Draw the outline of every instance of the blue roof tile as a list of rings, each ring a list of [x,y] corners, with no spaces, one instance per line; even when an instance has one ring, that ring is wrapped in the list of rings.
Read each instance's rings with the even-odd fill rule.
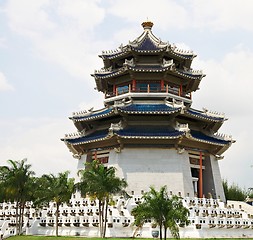
[[[191,115],[196,117],[203,118],[219,122],[219,121],[223,121],[224,119],[224,117],[219,117],[209,116],[207,115],[202,112],[192,109],[189,109],[185,112]]]
[[[136,49],[139,50],[160,50],[160,48],[159,48],[153,43],[149,37],[145,37],[145,38],[142,42]]]
[[[73,139],[66,139],[65,141],[71,144],[75,144],[73,145],[85,143],[91,141],[97,140],[105,138],[108,134],[108,129],[104,129],[106,130],[100,130],[90,134],[91,135],[86,136]]]
[[[163,126],[134,126],[132,127],[127,127],[121,130],[115,131],[113,132],[117,134],[117,135],[121,137],[132,138],[159,138],[174,139],[179,137],[185,135],[185,133],[174,129],[175,128]],[[90,134],[90,135],[73,139],[65,139],[66,142],[73,145],[84,144],[90,142],[102,140],[108,136],[108,129],[103,129],[105,130],[100,130]],[[230,143],[230,141],[228,141],[209,136],[201,132],[193,130],[191,130],[190,133],[193,139],[208,143],[209,144],[226,145]]]
[[[226,145],[230,143],[230,141],[222,140],[223,139],[218,139],[214,137],[205,135],[204,133],[198,131],[192,130],[191,129],[191,133],[190,131],[192,137],[196,139],[198,139],[202,141],[205,141],[211,143],[222,145]]]
[[[117,133],[119,136],[128,137],[135,137],[133,136],[140,137],[165,137],[176,138],[180,136],[184,135],[184,133],[176,130],[175,129],[163,126],[164,127],[150,126],[137,126],[133,127],[128,127],[124,129],[117,131]]]
[[[123,112],[142,113],[172,113],[180,110],[180,108],[174,108],[169,106],[165,104],[131,104],[131,105],[123,107],[119,107],[119,110]]]

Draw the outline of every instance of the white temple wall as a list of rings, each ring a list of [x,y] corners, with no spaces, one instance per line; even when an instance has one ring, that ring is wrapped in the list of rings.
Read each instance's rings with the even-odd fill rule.
[[[85,168],[86,158],[87,158],[87,154],[83,154],[79,160],[78,161],[77,166],[77,170],[75,179],[75,183],[79,182],[80,181],[80,177],[78,175],[78,171]]]
[[[189,155],[188,152],[184,151],[185,152],[181,154],[182,156],[182,169],[184,185],[184,189],[185,195],[184,193],[183,197],[185,196],[194,197],[193,180],[192,182],[191,168],[189,159]]]
[[[118,176],[125,179],[127,181],[128,185],[127,191],[131,194],[140,194],[143,192],[149,191],[149,187],[153,185],[158,191],[161,186],[167,185],[167,190],[172,192],[174,194],[181,192],[182,196],[186,196],[188,192],[190,196],[193,196],[193,189],[188,154],[185,152],[179,155],[175,149],[139,148],[124,148],[119,154],[114,151],[110,151],[109,161],[109,165],[116,167]]]
[[[215,198],[221,197],[220,198],[221,200],[225,202],[226,201],[224,191],[222,184],[222,180],[219,167],[218,160],[215,158],[216,157],[211,155],[210,158],[211,165],[213,173],[213,176],[215,188],[216,196],[212,196]]]

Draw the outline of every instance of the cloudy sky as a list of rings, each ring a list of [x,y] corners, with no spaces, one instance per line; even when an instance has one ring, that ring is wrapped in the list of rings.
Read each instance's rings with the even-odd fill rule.
[[[88,109],[93,106],[98,109],[103,106],[103,95],[94,90],[95,83],[90,74],[103,66],[102,61],[97,55],[104,50],[116,49],[121,43],[127,44],[129,40],[133,40],[142,33],[141,23],[148,18],[154,22],[153,33],[164,41],[169,41],[184,49],[191,49],[198,55],[193,64],[194,69],[202,69],[207,75],[200,84],[200,90],[193,94],[193,107],[199,109],[205,107],[211,110],[225,113],[229,120],[225,122],[220,132],[232,135],[236,142],[224,155],[224,160],[220,161],[222,177],[232,183],[236,183],[245,188],[252,187],[253,159],[252,155],[253,117],[253,95],[251,91],[253,87],[253,1],[248,0],[158,0],[154,1],[150,0],[46,0],[0,0],[0,7],[0,164],[5,164],[7,159],[19,160],[27,157],[37,175],[50,172],[55,173],[68,170],[74,175],[77,163],[61,140],[65,133],[75,132],[72,122],[67,118],[75,111]]]

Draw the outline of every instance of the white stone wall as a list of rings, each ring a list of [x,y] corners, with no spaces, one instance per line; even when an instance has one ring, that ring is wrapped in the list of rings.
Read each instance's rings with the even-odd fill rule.
[[[215,198],[221,197],[220,198],[221,200],[225,202],[226,199],[225,198],[224,190],[222,185],[222,181],[219,166],[218,161],[214,156],[210,156],[211,165],[213,173],[214,184],[215,186],[216,196],[212,196]]]
[[[134,190],[134,194],[139,194],[143,191],[149,191],[149,187],[153,186],[158,190],[161,186],[168,185],[167,189],[175,194],[181,192],[182,196],[186,196],[188,192],[190,196],[193,196],[193,190],[189,160],[187,152],[181,154],[177,154],[177,150],[173,149],[142,148],[123,148],[120,153],[116,153],[113,149],[110,153],[109,160],[109,165],[116,167],[118,176],[125,179],[128,183],[127,191],[130,193]]]
[[[78,171],[85,168],[86,158],[87,158],[87,154],[83,154],[79,160],[78,161],[77,166],[77,170],[75,179],[75,183],[79,182],[80,180],[79,176],[78,175]]]

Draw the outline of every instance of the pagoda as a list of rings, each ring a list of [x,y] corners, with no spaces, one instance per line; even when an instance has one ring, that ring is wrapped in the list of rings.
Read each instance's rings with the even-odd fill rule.
[[[192,109],[192,93],[199,89],[199,85],[204,75],[201,71],[192,69],[191,64],[196,55],[191,51],[184,51],[167,42],[163,42],[152,33],[153,22],[147,21],[142,23],[143,33],[133,41],[112,51],[103,51],[100,56],[103,61],[104,67],[92,74],[95,80],[97,90],[104,93],[104,109],[74,112],[70,118],[77,129],[76,133],[66,134],[63,140],[69,149],[78,160],[78,169],[84,168],[84,164],[97,159],[106,166],[115,166],[118,176],[125,179],[128,184],[127,191],[129,195],[140,195],[149,190],[150,185],[156,188],[166,185],[169,192],[184,197],[200,197],[211,196],[225,201],[218,161],[223,158],[222,154],[227,150],[234,141],[230,136],[217,133],[226,119],[224,115],[204,109],[200,110]]]

